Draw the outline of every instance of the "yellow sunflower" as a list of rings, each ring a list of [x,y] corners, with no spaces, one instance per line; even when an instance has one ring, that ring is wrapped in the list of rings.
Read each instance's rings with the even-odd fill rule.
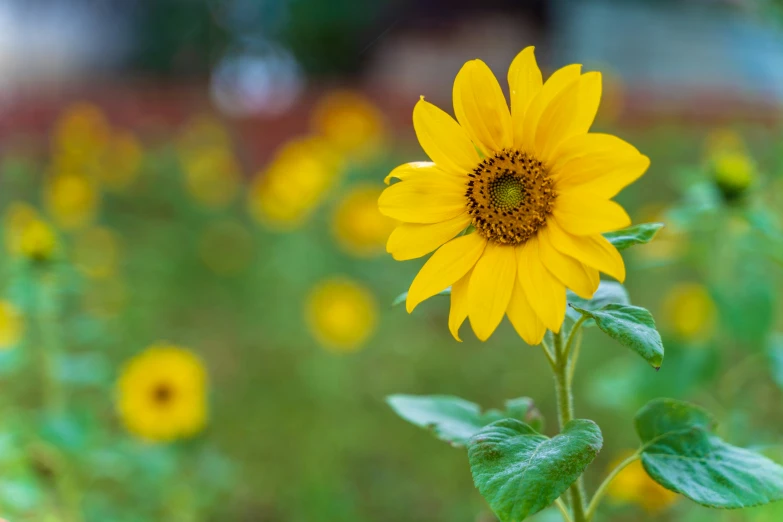
[[[117,407],[122,420],[129,431],[146,440],[162,442],[191,436],[202,430],[207,420],[206,392],[207,380],[205,369],[197,356],[184,348],[166,344],[158,344],[150,347],[127,363],[117,383]]]
[[[412,162],[396,168],[386,177],[402,180],[383,191],[378,203],[383,214],[403,222],[391,233],[386,248],[398,261],[421,257],[437,249],[413,281],[406,300],[409,313],[424,300],[452,286],[449,328],[458,341],[458,329],[468,316],[478,339],[487,340],[506,314],[521,337],[530,344],[539,344],[547,328],[558,333],[565,316],[567,287],[583,298],[590,298],[599,285],[599,271],[624,281],[626,267],[620,254],[601,234],[626,227],[632,222],[623,208],[611,200],[621,189],[643,175],[650,160],[631,145],[614,136],[588,132],[596,114],[601,96],[601,73],[581,73],[581,65],[569,65],[555,72],[544,84],[531,46],[516,56],[509,70],[510,110],[500,86],[490,69],[480,60],[467,61],[456,77],[452,94],[457,121],[422,98],[413,109],[413,123],[419,142],[432,162]]]

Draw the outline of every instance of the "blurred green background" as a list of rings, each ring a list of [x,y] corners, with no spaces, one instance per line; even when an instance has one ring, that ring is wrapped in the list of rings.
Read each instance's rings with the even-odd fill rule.
[[[632,414],[651,398],[666,396],[694,401],[716,413],[723,437],[783,462],[783,324],[779,307],[783,266],[783,158],[779,120],[783,103],[783,18],[775,1],[490,1],[228,0],[104,2],[7,0],[0,3],[0,174],[4,253],[0,261],[0,516],[14,521],[411,521],[488,522],[495,519],[473,486],[465,455],[397,418],[384,402],[391,393],[458,395],[488,408],[520,395],[534,398],[552,435],[556,418],[551,378],[540,350],[526,346],[506,323],[484,344],[464,327],[461,344],[449,336],[447,298],[434,297],[410,316],[391,302],[406,289],[424,260],[396,263],[383,249],[393,223],[378,214],[375,204],[386,174],[400,163],[422,159],[409,118],[419,94],[448,109],[453,78],[464,61],[480,56],[500,76],[521,48],[533,44],[545,72],[572,62],[604,73],[604,97],[597,127],[627,139],[653,160],[648,174],[618,197],[637,222],[661,221],[668,225],[654,242],[625,252],[631,300],[651,310],[665,339],[666,359],[659,373],[623,347],[588,330],[575,383],[577,416],[596,420],[604,434],[604,450],[587,471],[587,488],[593,490],[612,463],[636,446]],[[663,493],[643,475],[629,473],[618,481],[601,513],[605,520],[776,521],[783,519],[783,506],[717,513]],[[184,360],[139,359],[159,345],[176,346]],[[174,430],[162,437],[140,426],[145,418]],[[207,377],[205,384],[186,372],[191,355]],[[558,520],[559,514],[545,510],[535,520]],[[133,393],[162,402],[132,403]],[[164,384],[144,379],[157,371]]]

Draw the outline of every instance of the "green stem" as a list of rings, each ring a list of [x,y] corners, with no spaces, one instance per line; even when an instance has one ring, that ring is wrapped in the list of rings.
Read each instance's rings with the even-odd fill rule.
[[[559,509],[564,520],[564,522],[572,522],[568,508],[562,500],[558,498],[555,502],[556,507]]]
[[[561,433],[567,423],[574,419],[573,399],[569,374],[569,361],[567,356],[568,344],[564,347],[562,333],[554,333],[554,341],[555,363],[554,368],[559,421]],[[570,487],[571,508],[573,515],[573,522],[586,522],[585,513],[583,488],[581,478]],[[570,339],[572,339],[577,325],[571,331]]]
[[[51,274],[44,273],[40,268],[35,283],[35,314],[39,337],[39,344],[38,355],[42,382],[43,404],[46,410],[50,413],[63,411],[64,405],[64,395],[60,385],[57,366],[60,353],[60,333],[58,329],[58,310],[56,304],[56,296],[53,295],[55,283],[51,279]]]
[[[611,482],[617,477],[622,470],[639,458],[639,452],[635,452],[612,470],[599,487],[591,500],[588,506],[586,514],[586,520],[590,521],[594,515],[602,498]]]
[[[30,449],[51,472],[54,477],[54,484],[59,502],[59,508],[65,522],[83,522],[81,507],[81,499],[82,495],[76,478],[72,472],[70,464],[57,448],[42,442],[33,445]]]

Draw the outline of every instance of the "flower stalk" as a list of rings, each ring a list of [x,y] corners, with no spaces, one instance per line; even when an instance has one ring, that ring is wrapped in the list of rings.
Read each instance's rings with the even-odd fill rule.
[[[572,372],[569,357],[569,353],[576,332],[581,325],[580,321],[572,328],[567,341],[564,345],[562,333],[553,333],[555,363],[553,367],[556,389],[556,394],[558,406],[558,417],[561,432],[567,423],[573,420],[574,416],[573,397],[571,385]],[[570,487],[570,504],[573,522],[586,522],[583,486],[581,478]]]

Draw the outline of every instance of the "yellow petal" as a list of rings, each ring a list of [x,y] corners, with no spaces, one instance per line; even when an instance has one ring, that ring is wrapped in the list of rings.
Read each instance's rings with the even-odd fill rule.
[[[516,248],[518,267],[518,275],[519,281],[532,307],[547,328],[555,332],[559,332],[565,316],[566,304],[566,294],[564,285],[548,271],[541,261],[539,241],[538,237],[534,237]]]
[[[555,200],[553,215],[557,221],[567,232],[577,235],[590,235],[603,233],[624,228],[631,225],[631,219],[621,205],[613,201],[598,197],[597,195],[585,192],[559,194]]]
[[[575,135],[582,135],[587,133],[593,124],[599,108],[602,95],[602,76],[600,72],[590,72],[582,75],[580,82],[579,103],[579,112],[573,116],[573,130]]]
[[[507,309],[515,281],[517,268],[516,258],[514,247],[489,242],[484,252],[474,268],[470,282],[468,295],[470,323],[477,337],[483,341],[487,340],[500,323]]]
[[[556,71],[550,77],[544,84],[541,90],[533,99],[530,103],[525,114],[523,126],[522,141],[514,144],[519,148],[529,151],[535,150],[535,139],[540,117],[547,106],[563,89],[573,82],[579,79],[582,65],[574,64],[562,68]]]
[[[586,266],[578,260],[561,252],[554,247],[550,236],[551,232],[548,227],[544,227],[538,233],[541,260],[548,270],[561,282],[579,296],[585,299],[591,299],[599,284],[599,278],[597,270]]]
[[[573,136],[559,145],[550,165],[550,175],[555,179],[559,179],[563,166],[574,161],[589,159],[599,162],[609,161],[616,157],[636,156],[640,153],[634,146],[615,136],[601,133],[589,133]]]
[[[507,315],[515,330],[527,344],[534,346],[541,343],[546,331],[546,328],[531,306],[518,280],[514,286],[507,310]]]
[[[556,191],[560,194],[572,193],[575,195],[579,193],[589,193],[605,199],[611,198],[617,195],[621,190],[635,181],[645,173],[650,164],[649,158],[640,154],[632,156],[616,156],[610,159],[602,161],[587,157],[564,164],[559,170],[560,178],[556,185]]]
[[[456,217],[439,223],[427,224],[404,223],[397,226],[390,235],[387,242],[387,251],[398,261],[413,259],[426,255],[452,239],[469,225],[471,218],[467,213],[462,213]]]
[[[592,72],[581,76],[578,81],[574,81],[561,91],[546,107],[539,120],[535,141],[536,153],[540,160],[550,165],[559,145],[573,136],[586,134],[595,117],[600,100],[601,90],[601,80],[600,73]]]
[[[480,159],[466,131],[449,115],[435,106],[425,101],[423,97],[417,102],[413,112],[413,124],[418,139],[426,154],[442,169],[457,174],[466,174],[474,169],[478,164]]]
[[[518,146],[522,141],[523,127],[525,114],[533,98],[541,91],[543,83],[542,74],[537,64],[534,53],[534,47],[530,46],[526,48],[517,55],[509,68],[508,77],[510,96],[511,113],[514,139],[514,144]]]
[[[454,175],[432,173],[426,176],[419,176],[392,185],[384,189],[378,201],[379,210],[382,214],[404,222],[417,223],[436,223],[454,218],[466,210],[465,189],[465,183]]]
[[[462,342],[459,336],[459,329],[468,315],[468,290],[469,282],[473,271],[472,269],[452,285],[449,318],[449,329],[454,338],[459,342]]]
[[[471,60],[464,65],[455,79],[453,90],[453,99],[455,114],[460,124],[467,132],[474,143],[489,157],[494,152],[513,146],[513,133],[510,113],[505,97],[495,76],[486,64],[480,60]]]
[[[466,274],[476,263],[483,252],[487,242],[484,238],[477,233],[472,233],[452,240],[437,250],[421,269],[412,283],[407,297],[406,308],[409,313],[421,302],[442,291]]]
[[[445,171],[439,168],[432,162],[410,162],[399,166],[392,170],[384,179],[384,183],[389,185],[392,179],[404,180],[414,178],[421,175],[425,175],[432,173],[445,174]]]
[[[552,243],[557,250],[574,258],[591,267],[607,274],[622,282],[624,281],[626,272],[622,257],[615,247],[601,235],[589,236],[577,236],[570,234],[561,228],[555,219],[550,219],[547,223]]]

